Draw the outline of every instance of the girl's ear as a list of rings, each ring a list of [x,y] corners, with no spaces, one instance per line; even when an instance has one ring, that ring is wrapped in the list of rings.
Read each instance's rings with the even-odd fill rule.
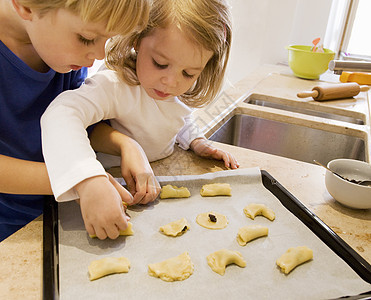
[[[136,38],[133,43],[133,47],[136,53],[140,50],[139,49],[141,41],[141,37],[136,37]]]
[[[138,52],[138,40],[135,40],[133,44],[133,47],[136,53]]]
[[[15,10],[18,14],[23,20],[32,20],[32,17],[33,13],[31,9],[31,8],[25,6],[21,4],[20,4],[18,0],[12,0],[12,3]]]

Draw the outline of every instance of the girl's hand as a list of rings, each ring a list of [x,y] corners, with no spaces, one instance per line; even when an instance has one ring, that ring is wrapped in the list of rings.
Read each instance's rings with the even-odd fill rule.
[[[239,167],[239,164],[234,156],[228,152],[219,149],[213,146],[211,142],[210,141],[203,138],[198,138],[194,140],[193,140],[191,144],[190,143],[190,148],[198,155],[202,157],[206,157],[215,159],[219,160],[223,160],[226,167],[229,168],[235,169]]]
[[[133,196],[133,201],[128,205],[139,204],[146,204],[155,200],[161,191],[161,187],[156,178],[145,154],[141,146],[135,140],[129,139],[125,144],[121,151],[121,169],[122,175],[127,185],[128,189]]]
[[[80,203],[82,215],[87,232],[91,235],[95,235],[100,239],[104,239],[108,237],[115,240],[119,235],[119,230],[125,230],[127,227],[127,222],[129,218],[125,213],[123,205],[123,201],[127,203],[132,201],[132,197],[128,191],[118,183],[109,175],[110,180],[103,176],[98,176],[89,178],[79,183],[75,187],[80,197]]]
[[[106,124],[101,122],[94,129],[90,136],[91,143],[95,151],[106,153],[113,155],[121,156],[121,172],[129,191],[134,197],[129,201],[125,201],[128,205],[139,204],[146,204],[155,200],[160,192],[161,188],[156,178],[145,154],[141,146],[133,139],[123,134]]]

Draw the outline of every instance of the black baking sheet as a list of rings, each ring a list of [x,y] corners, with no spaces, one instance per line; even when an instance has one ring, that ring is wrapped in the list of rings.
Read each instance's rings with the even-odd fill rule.
[[[322,221],[289,192],[267,172],[263,170],[261,172],[263,185],[268,190],[281,202],[283,206],[296,216],[300,220],[341,258],[366,282],[371,283],[371,265],[357,253]],[[58,252],[58,212],[57,203],[53,197],[49,197],[44,206],[44,223],[43,228],[44,232],[43,243],[44,252],[43,261],[43,299],[59,299]],[[358,299],[366,299],[371,296],[371,292],[365,294],[354,296]]]

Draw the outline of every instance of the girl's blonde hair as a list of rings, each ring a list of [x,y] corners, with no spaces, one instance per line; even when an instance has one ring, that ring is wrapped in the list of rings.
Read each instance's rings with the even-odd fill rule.
[[[41,16],[50,11],[58,9],[66,9],[80,16],[84,22],[106,22],[106,31],[113,31],[123,35],[126,35],[135,30],[142,30],[147,23],[150,9],[150,0],[19,0],[19,3],[27,7],[34,9]]]
[[[127,83],[131,85],[140,85],[136,73],[136,55],[133,50],[135,45],[140,43],[141,39],[150,34],[153,29],[160,27],[164,28],[171,24],[175,24],[193,40],[195,44],[213,52],[213,54],[198,78],[192,88],[178,98],[186,104],[192,107],[200,107],[207,104],[215,98],[221,89],[230,51],[232,30],[231,32],[231,22],[229,10],[225,1],[221,0],[153,0],[152,6],[149,17],[149,21],[145,29],[141,32],[135,32],[125,37],[117,37],[113,38],[107,49],[106,63],[107,67],[118,72],[121,78]]]

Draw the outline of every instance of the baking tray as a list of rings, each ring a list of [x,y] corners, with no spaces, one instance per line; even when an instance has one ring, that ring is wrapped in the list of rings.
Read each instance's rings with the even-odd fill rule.
[[[261,174],[263,186],[268,190],[280,201],[282,205],[300,220],[335,253],[341,258],[365,281],[371,284],[371,267],[369,263],[355,251],[330,228],[320,219],[287,190],[265,170],[261,170]],[[58,239],[58,204],[52,196],[46,200],[44,205],[43,226],[43,299],[59,299],[59,275],[58,264],[59,260],[58,253],[59,244]],[[359,295],[351,296],[353,299],[370,299],[371,295],[370,291]]]

